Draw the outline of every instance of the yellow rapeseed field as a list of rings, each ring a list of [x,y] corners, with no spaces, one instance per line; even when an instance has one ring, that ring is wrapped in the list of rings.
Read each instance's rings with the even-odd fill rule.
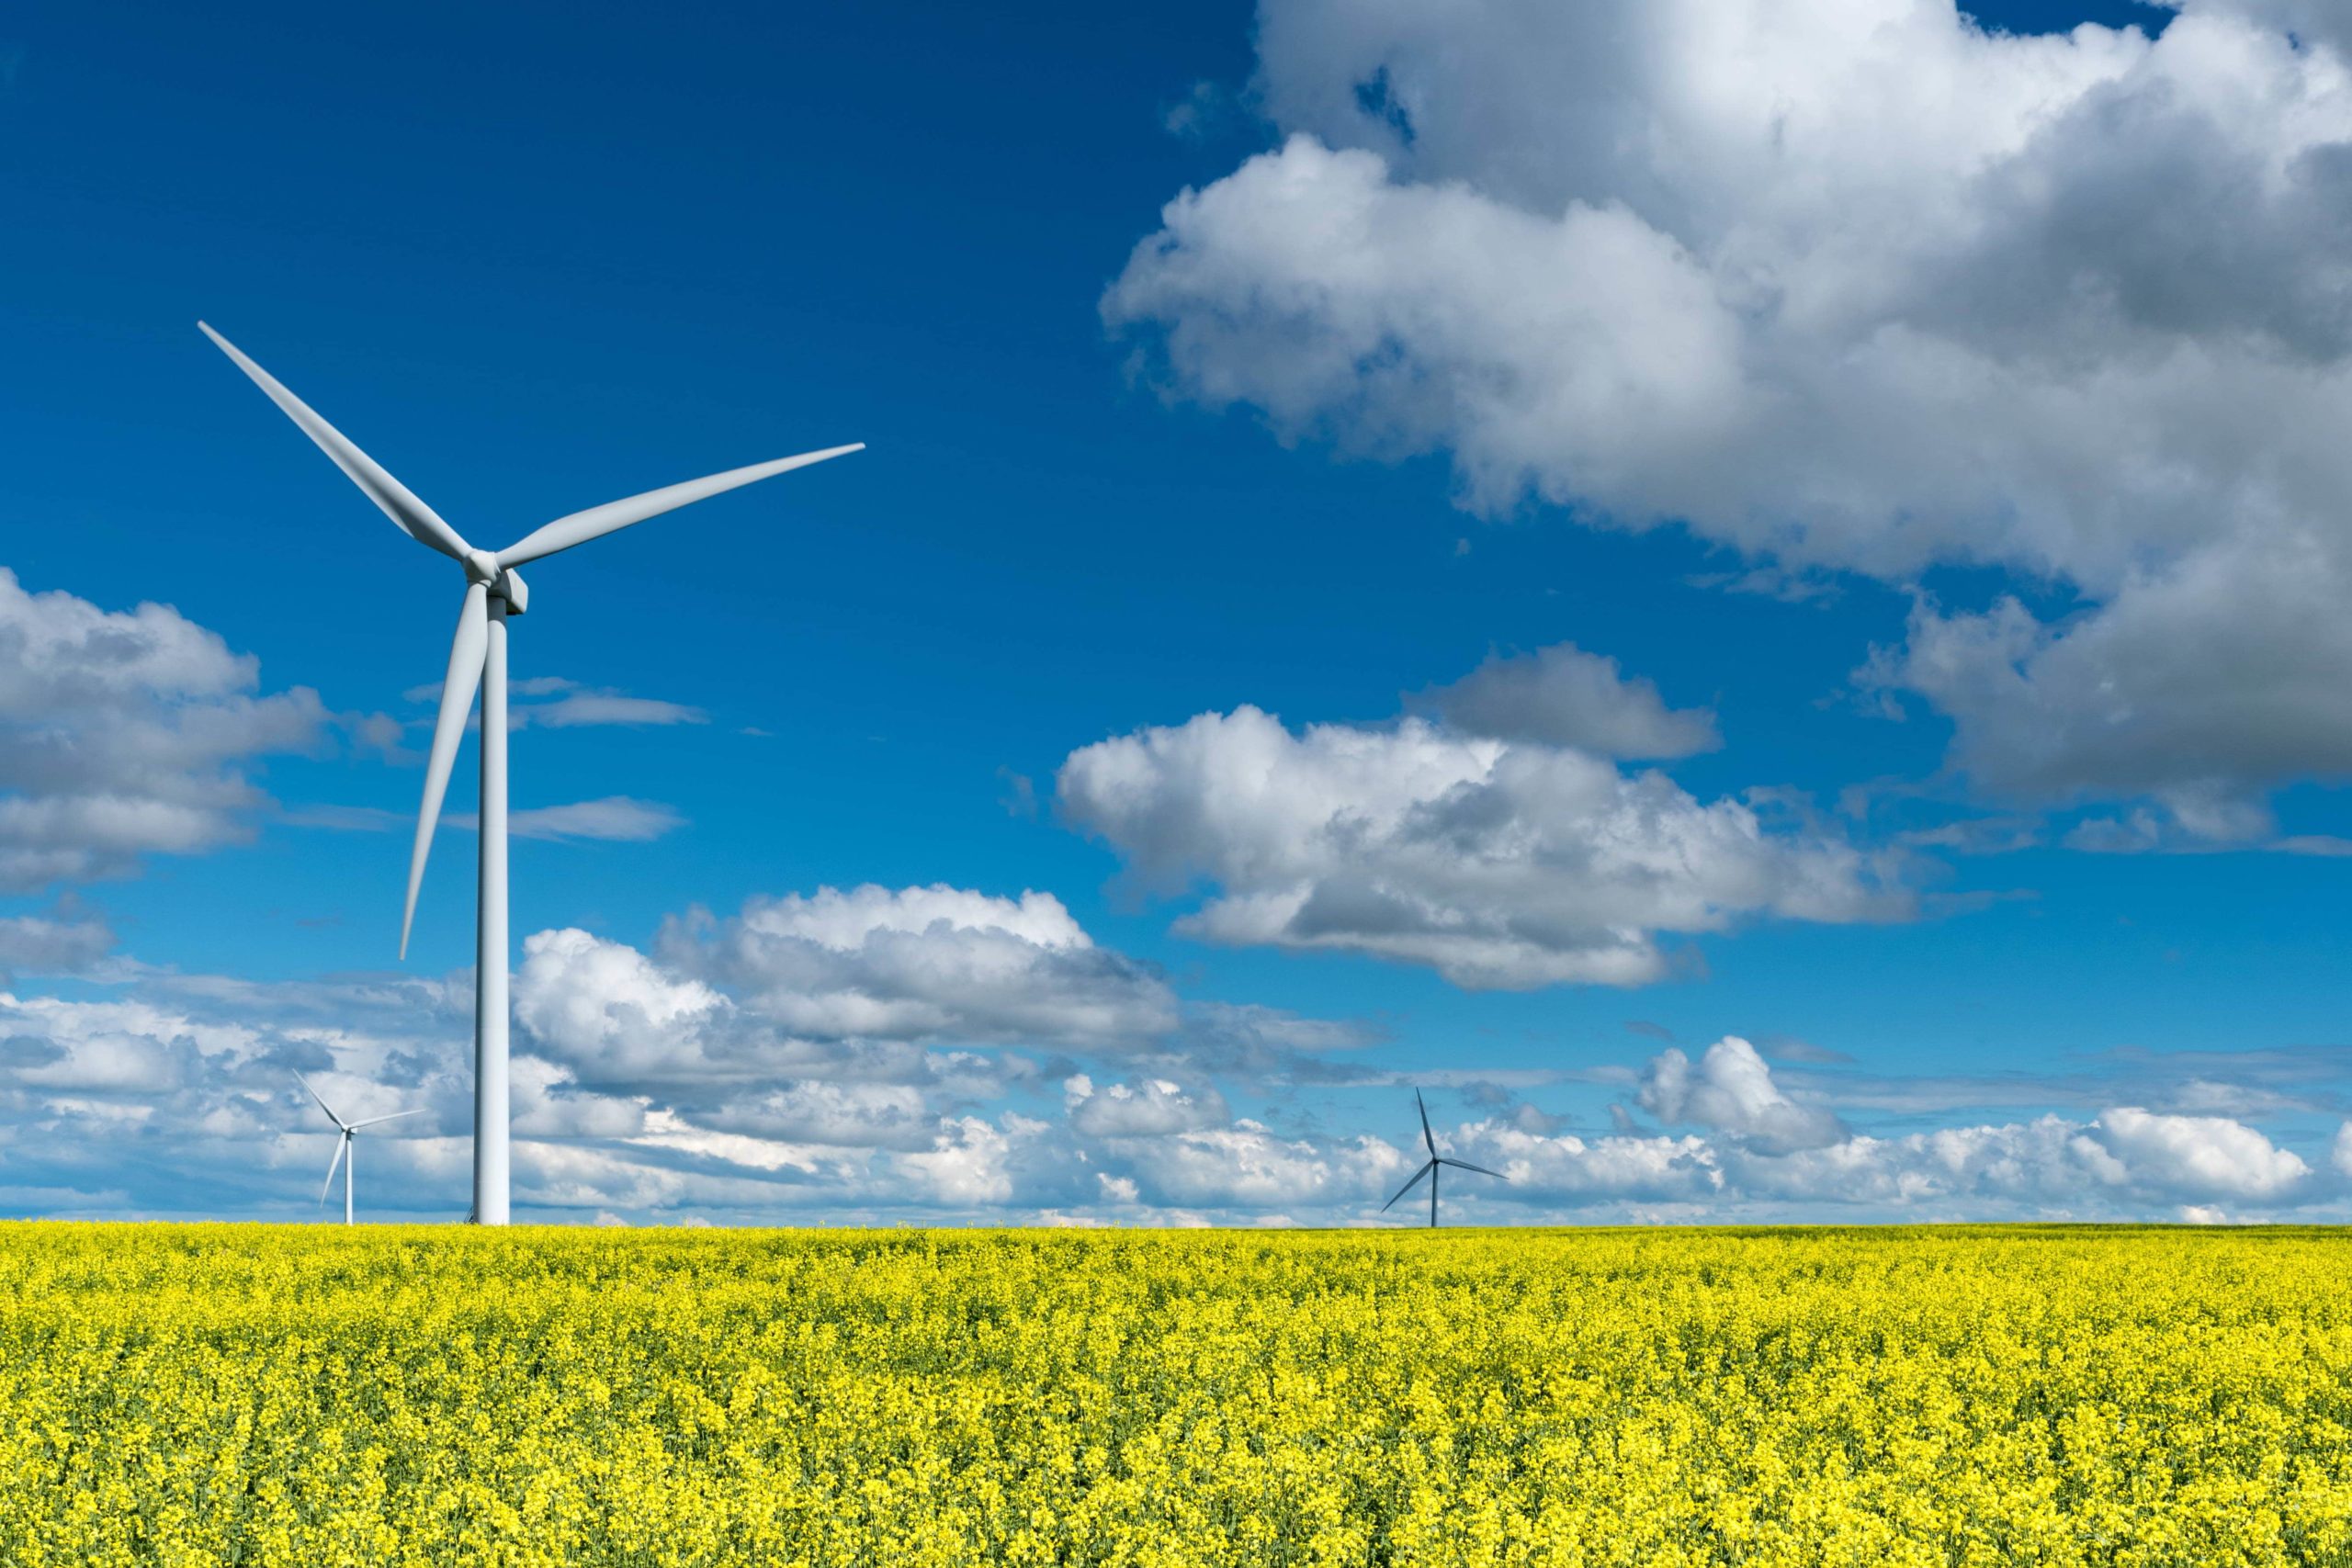
[[[807,1564],[1121,1563],[2182,1564],[2352,1562],[2352,1258],[2341,1234],[2049,1228],[1258,1234],[616,1231],[0,1225],[0,1564],[35,1565],[488,1563]]]

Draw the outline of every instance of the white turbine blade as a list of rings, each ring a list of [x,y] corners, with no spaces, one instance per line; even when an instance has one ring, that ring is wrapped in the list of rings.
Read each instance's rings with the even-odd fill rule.
[[[1409,1193],[1425,1177],[1429,1177],[1435,1170],[1437,1162],[1433,1160],[1423,1166],[1409,1181],[1382,1207],[1381,1213],[1385,1213],[1396,1203]]]
[[[295,1075],[301,1085],[311,1096],[321,1108],[340,1129],[344,1128],[345,1124],[303,1076],[297,1072]]]
[[[323,1185],[319,1201],[322,1205],[331,1190],[336,1172],[342,1162],[345,1149],[350,1140],[347,1129],[343,1134],[339,1135],[336,1149]]]
[[[1498,1172],[1460,1160],[1448,1157],[1441,1157],[1439,1163],[1503,1179],[1510,1179],[1503,1173]]]
[[[356,1122],[350,1124],[351,1131],[356,1131],[401,1118],[424,1113],[424,1107]]]
[[[498,553],[497,561],[504,569],[532,561],[688,504],[765,479],[864,449],[861,442],[755,465],[673,485],[564,516],[544,525]]]
[[[454,640],[435,723],[412,858],[399,953],[403,960],[431,842],[466,722],[481,676],[488,642],[487,588],[475,582],[468,587]]]
[[[1424,1133],[1425,1145],[1433,1160],[1437,1156],[1427,1113],[1419,1090],[1416,1089],[1416,1100]]]
[[[470,547],[446,521],[289,390],[205,322],[198,322],[201,331],[237,364],[405,534],[454,558],[463,559]]]

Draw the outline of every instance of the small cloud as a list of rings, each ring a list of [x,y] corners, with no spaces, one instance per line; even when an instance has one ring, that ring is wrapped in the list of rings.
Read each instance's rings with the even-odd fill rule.
[[[576,691],[549,703],[510,707],[509,729],[530,728],[564,728],[606,726],[624,727],[658,727],[707,724],[708,719],[705,711],[690,705],[609,692]]]
[[[390,764],[414,761],[416,753],[407,750],[401,744],[406,728],[402,721],[387,713],[351,713],[339,716],[339,721],[345,731],[353,750],[361,755],[375,754]]]
[[[666,805],[620,796],[511,813],[508,830],[515,837],[548,840],[591,840],[622,841],[645,841],[657,839],[684,825],[684,818]]]
[[[86,971],[114,947],[115,934],[102,920],[62,919],[28,916],[0,919],[0,977],[28,972],[47,975],[68,975]]]
[[[623,796],[612,796],[582,802],[510,812],[507,827],[511,837],[557,841],[574,840],[649,841],[684,825],[686,818],[667,805]],[[441,820],[446,827],[463,831],[478,831],[479,819],[475,812],[447,813]],[[404,826],[413,820],[394,812],[383,815]]]
[[[1189,141],[1203,141],[1248,118],[1231,92],[1220,85],[1205,79],[1194,82],[1182,99],[1162,113],[1162,127],[1170,134]]]
[[[526,700],[509,705],[509,731],[529,728],[563,728],[595,727],[657,727],[707,724],[708,715],[699,707],[659,699],[638,697],[612,689],[589,688],[564,677],[544,676],[510,682],[509,696]],[[412,687],[402,694],[411,702],[437,702],[441,689],[438,684]]]
[[[382,832],[413,826],[413,815],[379,807],[322,804],[291,808],[281,818],[289,826],[340,831]]]
[[[1845,1053],[1817,1045],[1790,1034],[1763,1035],[1758,1043],[1761,1054],[1774,1061],[1822,1066],[1852,1064],[1855,1058]]]
[[[1469,674],[1452,683],[1406,694],[1407,711],[1434,715],[1461,734],[1570,747],[1621,758],[1679,758],[1716,749],[1721,743],[1711,710],[1670,709],[1651,680],[1623,675],[1616,660],[1564,642],[1516,656],[1493,652]]]
[[[1472,547],[1471,541],[1464,536],[1456,539],[1453,553],[1457,558],[1465,557],[1471,553]]]
[[[1682,580],[1687,586],[1765,597],[1791,604],[1826,602],[1838,596],[1838,586],[1816,574],[1792,571],[1775,567],[1764,567],[1744,571],[1690,574]]]
[[[554,695],[578,689],[578,683],[562,677],[544,676],[509,681],[509,697],[535,697]],[[436,682],[410,687],[401,694],[403,700],[413,703],[436,703],[442,692],[442,684]]]
[[[1624,1026],[1627,1031],[1635,1035],[1668,1043],[1674,1042],[1676,1036],[1671,1030],[1661,1024],[1647,1020],[1637,1019],[1625,1021]]]
[[[1005,784],[1004,793],[1000,795],[999,802],[1011,816],[1025,819],[1035,819],[1038,814],[1038,803],[1034,782],[1029,776],[1013,771],[1005,765],[997,768],[997,777]]]
[[[2274,852],[2321,857],[2352,857],[2352,840],[2332,835],[2296,835],[2280,838],[2268,846]]]
[[[1907,830],[1897,835],[1897,842],[1911,847],[1945,849],[1960,854],[2003,854],[2038,847],[2043,840],[2043,827],[2039,818],[2013,815],[1960,819],[1930,828]]]
[[[2132,854],[2147,852],[2159,847],[2160,828],[2153,813],[2143,809],[2133,812],[2129,818],[2103,818],[2086,819],[2068,832],[2064,840],[2064,847],[2084,852],[2108,854]]]

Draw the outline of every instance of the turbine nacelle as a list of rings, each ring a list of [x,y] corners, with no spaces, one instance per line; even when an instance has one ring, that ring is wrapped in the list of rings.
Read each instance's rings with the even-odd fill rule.
[[[525,614],[527,607],[527,588],[518,572],[502,564],[496,553],[470,547],[459,559],[469,583],[482,585],[490,597],[504,601],[510,616]]]

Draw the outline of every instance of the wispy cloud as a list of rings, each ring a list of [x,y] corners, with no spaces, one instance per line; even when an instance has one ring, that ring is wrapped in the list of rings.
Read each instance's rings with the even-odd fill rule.
[[[615,841],[648,841],[684,825],[686,818],[669,805],[625,796],[610,796],[594,800],[509,812],[509,829],[511,836],[550,840],[590,840]],[[415,819],[412,813],[370,807],[316,805],[289,810],[282,819],[289,825],[337,831],[385,832],[412,829]],[[471,812],[445,813],[441,823],[452,829],[473,832],[478,827],[478,816]]]
[[[686,818],[667,805],[623,796],[611,796],[589,801],[513,812],[509,818],[509,832],[517,837],[545,840],[590,840],[647,842],[684,825]]]
[[[508,727],[511,731],[527,728],[560,728],[599,727],[658,727],[707,724],[709,716],[699,707],[659,699],[640,697],[608,688],[591,688],[563,677],[543,676],[510,682],[510,700]],[[442,689],[437,683],[412,687],[402,694],[411,703],[436,702]]]

